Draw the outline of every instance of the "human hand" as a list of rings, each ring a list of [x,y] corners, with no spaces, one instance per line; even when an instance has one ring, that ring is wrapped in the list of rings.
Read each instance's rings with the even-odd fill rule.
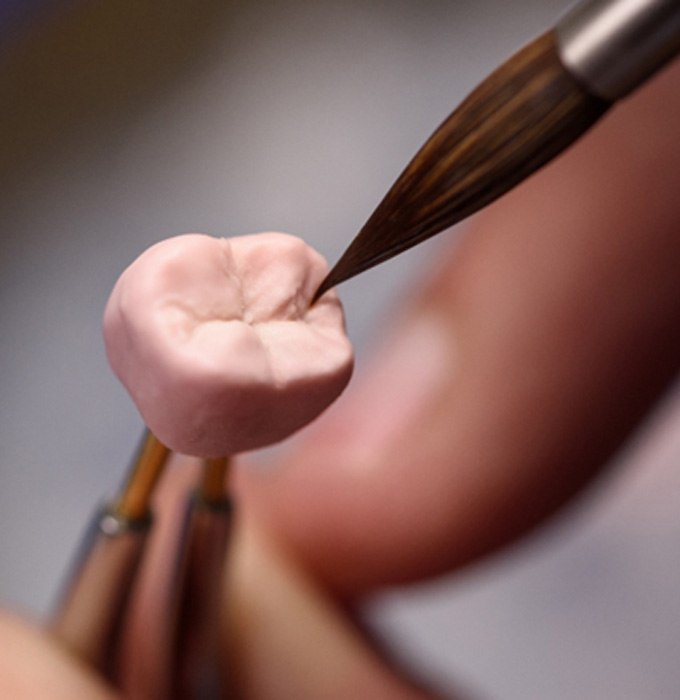
[[[402,308],[395,328],[338,403],[308,431],[284,464],[270,470],[242,470],[242,497],[286,546],[337,595],[355,597],[374,587],[414,580],[455,569],[511,541],[537,525],[596,477],[676,376],[680,358],[680,199],[676,182],[680,168],[680,65],[679,61],[609,115],[566,154],[478,216],[432,276]]]
[[[250,517],[247,508],[239,508],[227,560],[228,564],[219,610],[215,609],[215,621],[220,625],[220,660],[229,688],[229,697],[276,699],[364,697],[415,700],[431,697],[385,663],[330,597],[305,575],[288,555],[281,551]],[[186,494],[194,487],[200,467],[198,461],[174,455],[170,468],[156,492],[154,528],[139,574],[139,584],[130,606],[132,624],[125,631],[118,681],[123,689],[117,693],[90,669],[64,649],[49,633],[8,613],[0,614],[0,643],[6,652],[0,658],[0,696],[28,700],[85,697],[89,700],[120,700],[124,697],[157,700],[175,697],[170,684],[173,674],[167,663],[173,661],[171,604],[173,593],[172,580]]]
[[[680,165],[680,67],[676,64],[605,119],[582,143],[476,219],[458,247],[404,309],[394,332],[344,397],[296,445],[283,464],[262,470],[245,463],[236,474],[236,493],[245,524],[235,547],[232,578],[225,589],[224,606],[240,612],[224,635],[235,658],[244,698],[423,697],[391,670],[334,601],[359,598],[374,587],[413,580],[456,569],[517,538],[549,516],[601,472],[608,459],[644,417],[677,372],[680,355],[680,207],[676,183]],[[10,697],[74,697],[105,698],[107,691],[35,633],[6,620],[0,625],[3,647],[12,651],[0,660],[0,688]],[[154,653],[141,639],[139,652]]]

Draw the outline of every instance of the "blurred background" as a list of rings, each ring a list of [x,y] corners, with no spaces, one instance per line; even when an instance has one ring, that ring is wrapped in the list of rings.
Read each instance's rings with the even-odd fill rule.
[[[0,565],[0,601],[38,616],[48,611],[92,507],[118,484],[143,426],[131,402],[107,368],[100,331],[101,314],[110,289],[123,268],[151,243],[188,230],[227,236],[274,229],[298,234],[334,261],[416,149],[468,90],[513,50],[551,23],[564,7],[562,0],[203,0],[131,0],[108,3],[36,1],[2,3],[0,31]],[[507,553],[455,577],[379,596],[366,607],[369,621],[404,663],[445,691],[461,681],[480,697],[502,700],[552,699],[672,700],[680,696],[680,514],[680,394],[676,391],[618,459],[612,477],[546,530]],[[342,292],[360,370],[368,345],[394,303],[441,246],[452,241],[454,231],[344,286]]]

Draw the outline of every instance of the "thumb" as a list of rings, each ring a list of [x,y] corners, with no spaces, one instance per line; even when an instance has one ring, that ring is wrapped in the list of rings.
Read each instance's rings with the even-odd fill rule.
[[[15,700],[71,700],[75,698],[86,698],[90,700],[115,700],[116,696],[95,673],[74,659],[64,650],[58,646],[48,633],[8,612],[1,612],[0,617],[0,693],[0,697]]]

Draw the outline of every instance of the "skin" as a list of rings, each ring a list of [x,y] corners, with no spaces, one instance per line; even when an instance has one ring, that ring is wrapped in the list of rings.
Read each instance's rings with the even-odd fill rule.
[[[396,329],[340,401],[298,443],[290,455],[265,471],[244,463],[234,478],[242,518],[223,600],[226,611],[238,609],[227,636],[244,698],[430,697],[393,671],[356,627],[338,600],[355,600],[376,587],[454,570],[503,546],[541,523],[601,474],[608,459],[638,425],[676,375],[680,358],[680,217],[677,176],[680,171],[680,65],[674,65],[615,111],[567,154],[475,219],[463,240],[401,310]],[[11,653],[0,655],[0,695],[16,698],[73,697],[88,683],[87,698],[110,698],[97,682],[27,624],[6,616],[0,620],[0,644]],[[158,533],[158,552],[172,545],[172,538]],[[146,591],[151,590],[155,572],[149,572]]]

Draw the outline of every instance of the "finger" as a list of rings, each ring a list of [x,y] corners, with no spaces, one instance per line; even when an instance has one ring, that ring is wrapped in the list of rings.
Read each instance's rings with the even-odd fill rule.
[[[349,593],[379,584],[416,578],[454,568],[519,536],[554,511],[597,474],[676,374],[680,357],[680,205],[676,183],[680,165],[680,63],[618,108],[568,153],[492,207],[472,224],[460,245],[403,311],[403,319],[356,382],[278,470],[244,469],[239,473],[241,496],[262,514],[283,543],[336,589]]]
[[[90,700],[115,700],[117,696],[89,669],[74,659],[64,650],[43,630],[7,612],[1,612],[0,620],[0,697],[15,700],[71,700],[75,698],[86,698]]]
[[[414,684],[388,664],[377,650],[367,642],[338,607],[278,550],[267,539],[254,522],[245,520],[238,529],[229,570],[228,583],[224,590],[224,603],[227,614],[224,619],[225,657],[229,663],[234,696],[256,700],[296,700],[306,698],[344,699],[354,697],[396,700],[425,700],[436,696]]]

